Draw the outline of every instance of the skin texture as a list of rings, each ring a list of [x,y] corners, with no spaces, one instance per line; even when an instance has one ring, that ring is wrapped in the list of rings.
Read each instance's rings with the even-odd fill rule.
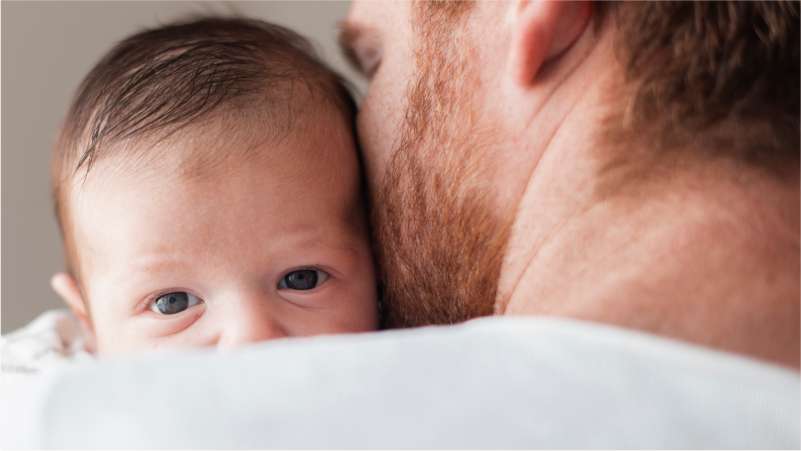
[[[303,112],[287,136],[247,139],[235,135],[229,124],[205,125],[147,150],[158,158],[142,162],[113,157],[98,162],[83,184],[74,183],[70,205],[82,275],[80,286],[65,273],[55,276],[53,286],[83,321],[99,355],[130,354],[160,349],[205,346],[224,348],[284,337],[376,330],[378,323],[373,264],[366,225],[360,202],[358,164],[353,139],[340,115],[320,106]],[[171,291],[188,291],[202,301],[178,314],[168,315],[152,311],[154,298]],[[328,275],[316,288],[304,291],[278,287],[286,272],[301,268],[319,269]],[[212,160],[200,156],[230,155]]]
[[[445,39],[426,31],[425,21],[437,19],[432,14],[417,16],[420,6],[404,2],[355,1],[343,28],[344,51],[371,81],[357,120],[374,204],[379,261],[385,282],[398,296],[388,296],[386,310],[398,312],[396,326],[460,321],[477,315],[496,314],[562,316],[632,328],[799,368],[799,205],[798,174],[779,179],[735,160],[694,157],[711,149],[684,148],[655,162],[645,176],[632,178],[611,163],[619,160],[621,150],[603,143],[603,122],[617,104],[623,78],[614,53],[614,36],[608,22],[592,27],[593,5],[583,2],[477,2],[468,17],[447,29]],[[410,274],[427,274],[436,289],[416,287]],[[639,147],[625,149],[633,160],[650,152],[645,138]],[[465,250],[474,258],[464,264],[442,264]],[[474,200],[474,209],[453,209],[454,199]],[[453,246],[450,251],[425,253],[443,241]],[[410,211],[425,218],[419,221],[397,212]],[[473,277],[458,273],[466,269],[481,276]],[[466,299],[477,292],[481,299]]]

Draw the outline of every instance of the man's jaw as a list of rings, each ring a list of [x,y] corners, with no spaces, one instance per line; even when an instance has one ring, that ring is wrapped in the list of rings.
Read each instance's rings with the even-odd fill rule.
[[[607,113],[606,99],[610,97],[609,91],[616,73],[613,67],[605,67],[600,63],[612,52],[608,37],[598,40],[596,35],[588,33],[574,46],[575,55],[562,65],[564,72],[554,75],[551,80],[552,86],[534,87],[528,93],[510,92],[504,95],[519,99],[528,94],[533,100],[522,99],[522,103],[533,105],[531,111],[509,117],[523,117],[523,121],[508,128],[514,130],[507,154],[523,156],[523,160],[511,164],[506,174],[518,172],[515,177],[504,177],[505,183],[516,177],[517,188],[509,198],[513,221],[500,279],[495,307],[495,314],[505,314],[517,288],[539,250],[563,228],[566,222],[592,205],[594,187],[593,183],[599,164],[598,142],[602,123]]]

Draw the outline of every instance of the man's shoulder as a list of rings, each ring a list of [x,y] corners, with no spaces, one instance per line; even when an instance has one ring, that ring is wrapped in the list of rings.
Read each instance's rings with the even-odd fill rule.
[[[258,345],[225,354],[206,351],[155,356],[136,361],[118,361],[65,372],[47,395],[48,444],[53,446],[202,447],[572,447],[702,447],[799,447],[799,377],[793,372],[739,357],[611,327],[568,320],[521,318],[487,318],[456,326],[280,341]],[[94,435],[78,434],[77,418],[99,425]],[[164,417],[191,427],[191,435],[163,426]]]

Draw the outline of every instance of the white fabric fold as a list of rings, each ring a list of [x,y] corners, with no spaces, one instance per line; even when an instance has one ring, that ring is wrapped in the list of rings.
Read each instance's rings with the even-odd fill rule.
[[[224,353],[209,350],[155,355],[133,360],[111,360],[65,368],[31,383],[5,404],[9,413],[0,418],[3,447],[161,448],[663,448],[799,448],[799,410],[800,382],[798,373],[761,362],[627,330],[583,322],[544,318],[485,318],[457,326],[275,341]]]

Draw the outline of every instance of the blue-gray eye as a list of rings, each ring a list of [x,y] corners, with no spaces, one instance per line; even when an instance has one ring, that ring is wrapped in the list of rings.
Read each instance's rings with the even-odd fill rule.
[[[195,296],[186,292],[172,292],[161,296],[151,303],[150,308],[151,311],[164,315],[171,315],[179,313],[195,305],[199,304],[202,301]]]
[[[287,273],[279,282],[278,289],[305,290],[310,290],[316,288],[326,280],[328,279],[329,275],[323,271],[315,269],[301,269]]]

